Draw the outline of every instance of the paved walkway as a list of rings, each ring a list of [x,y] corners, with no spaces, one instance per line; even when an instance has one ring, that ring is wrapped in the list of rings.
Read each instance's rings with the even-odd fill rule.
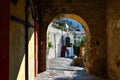
[[[91,76],[86,73],[85,68],[81,67],[76,67],[72,65],[74,64],[72,59],[66,58],[53,58],[55,59],[50,59],[48,62],[48,69],[44,72],[40,73],[35,79],[36,80],[101,80],[97,78],[95,78]]]

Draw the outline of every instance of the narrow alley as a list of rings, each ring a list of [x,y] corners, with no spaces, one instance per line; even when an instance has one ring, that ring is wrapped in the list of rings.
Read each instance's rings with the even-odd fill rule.
[[[67,58],[52,58],[54,59],[50,59],[48,62],[47,68],[48,66],[47,70],[37,75],[38,76],[34,79],[37,80],[101,80],[101,79],[91,76],[87,74],[85,68],[84,67],[80,67],[74,66],[74,62],[73,59]]]
[[[120,0],[0,0],[0,8],[1,12],[0,21],[0,75],[0,80],[120,80]],[[76,61],[81,62],[76,64]]]

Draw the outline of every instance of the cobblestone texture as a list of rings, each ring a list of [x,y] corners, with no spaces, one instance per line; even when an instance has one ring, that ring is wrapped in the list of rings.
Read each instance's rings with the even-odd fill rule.
[[[97,78],[95,78],[91,76],[86,73],[85,68],[81,67],[77,67],[73,66],[73,59],[63,58],[55,58],[48,61],[48,69],[44,72],[40,73],[35,79],[36,80],[101,80]]]

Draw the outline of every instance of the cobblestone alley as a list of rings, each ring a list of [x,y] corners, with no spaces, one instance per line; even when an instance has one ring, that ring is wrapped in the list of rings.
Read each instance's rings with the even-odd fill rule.
[[[52,58],[54,59],[50,59],[48,62],[48,66],[47,64],[48,68],[45,72],[40,73],[35,79],[36,80],[102,80],[91,76],[86,73],[85,68],[81,67],[76,67],[72,65],[74,65],[73,60],[74,59],[64,58]]]

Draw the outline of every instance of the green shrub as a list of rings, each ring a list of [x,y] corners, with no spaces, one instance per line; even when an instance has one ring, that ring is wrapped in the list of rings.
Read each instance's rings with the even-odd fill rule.
[[[52,48],[53,46],[52,42],[48,41],[48,48]]]

